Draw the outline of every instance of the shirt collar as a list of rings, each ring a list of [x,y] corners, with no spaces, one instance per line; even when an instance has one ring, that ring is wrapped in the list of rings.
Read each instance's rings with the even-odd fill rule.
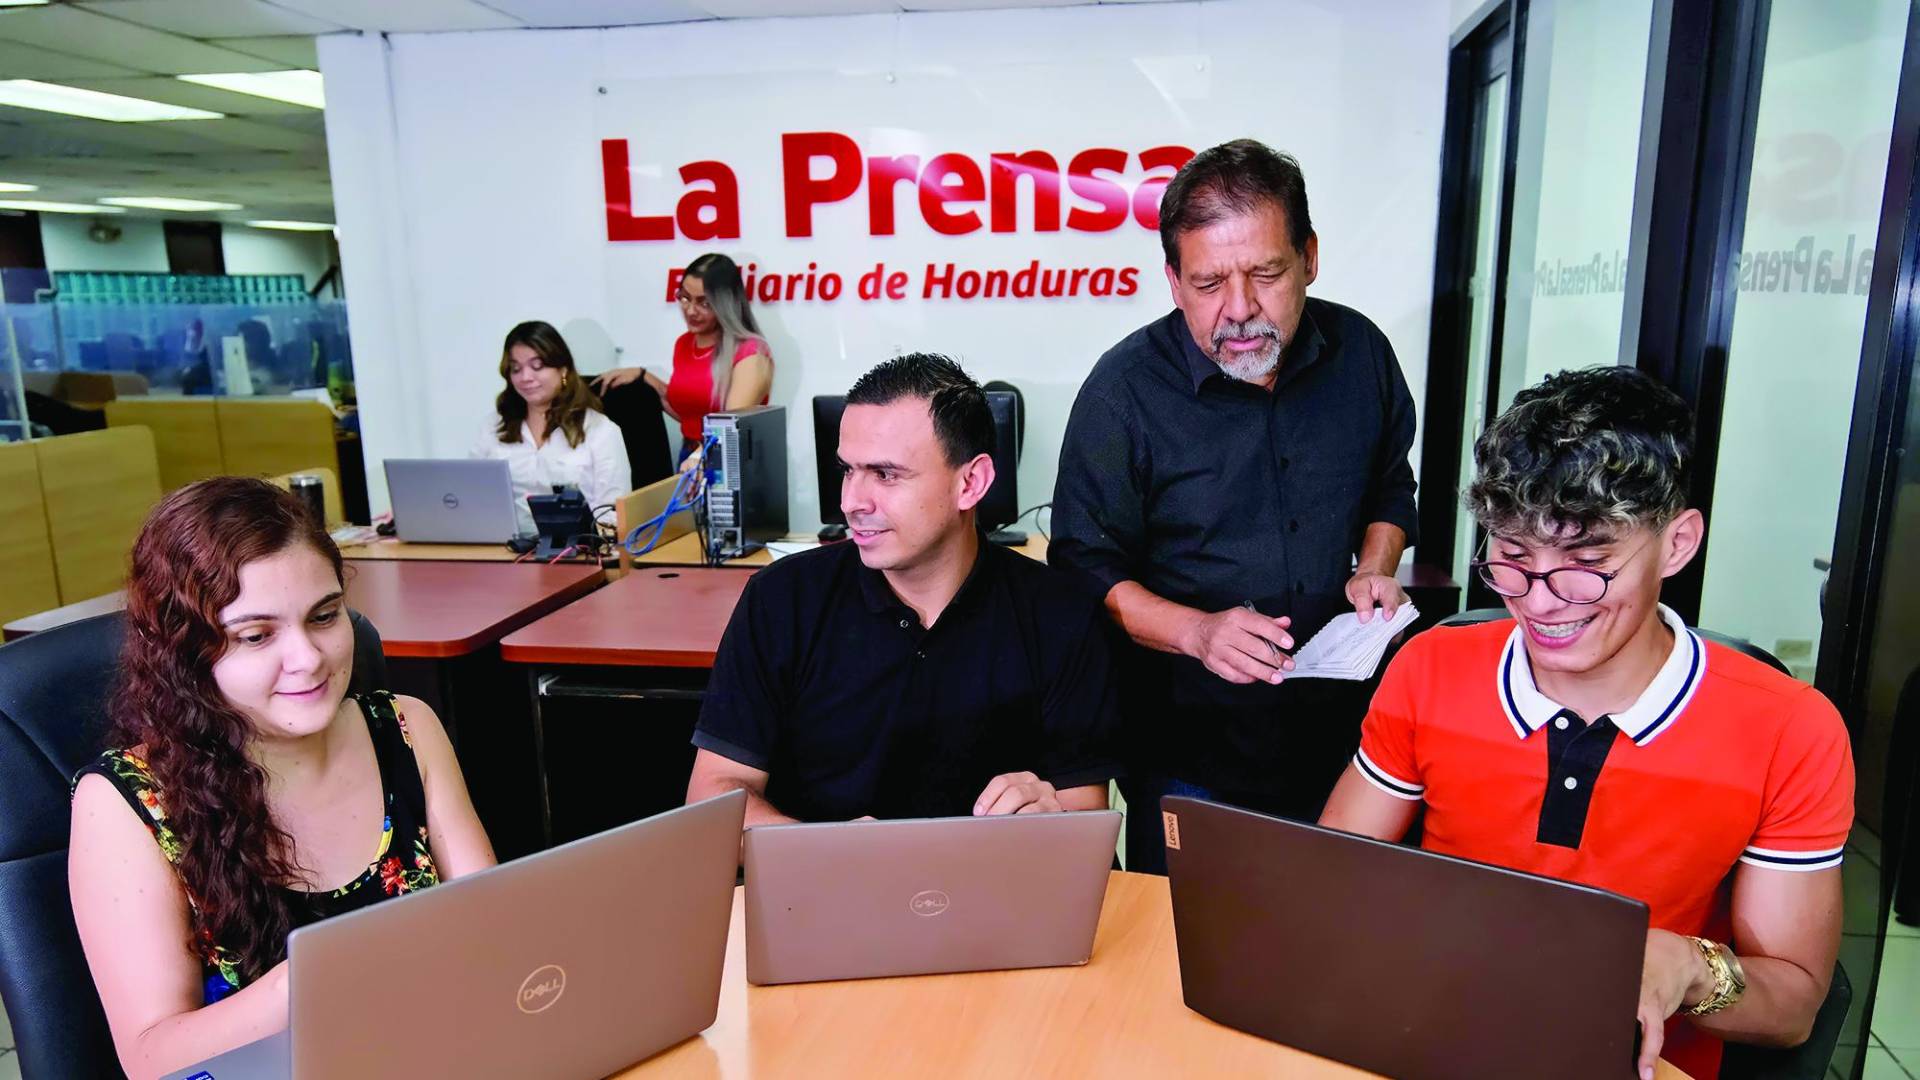
[[[1313,316],[1311,302],[1303,308],[1300,323],[1294,338],[1285,351],[1275,385],[1275,392],[1300,371],[1316,363],[1324,353],[1325,339]],[[1216,377],[1234,382],[1195,342],[1180,310],[1176,308],[1169,316],[1171,330],[1179,344],[1184,367],[1196,395],[1208,380]]]
[[[1608,719],[1641,747],[1671,726],[1697,691],[1706,671],[1706,652],[1700,640],[1674,611],[1663,604],[1657,607],[1661,618],[1674,632],[1674,644],[1665,662],[1632,706]],[[1524,642],[1524,629],[1516,624],[1504,648],[1496,674],[1496,689],[1504,712],[1520,738],[1525,739],[1567,709],[1538,690]]]
[[[865,604],[871,613],[880,614],[906,609],[906,605],[894,592],[882,572],[866,566],[856,555],[856,571]],[[980,540],[975,562],[959,589],[943,611],[941,618],[956,610],[984,588],[982,583],[988,572],[992,545],[983,534]]]

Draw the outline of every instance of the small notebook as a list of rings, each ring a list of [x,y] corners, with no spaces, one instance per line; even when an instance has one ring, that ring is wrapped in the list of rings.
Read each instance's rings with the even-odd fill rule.
[[[1291,679],[1310,678],[1361,680],[1369,678],[1377,669],[1391,640],[1418,618],[1418,609],[1409,601],[1400,605],[1391,619],[1378,607],[1368,622],[1361,623],[1357,613],[1349,611],[1334,618],[1294,654],[1295,667],[1286,676]]]

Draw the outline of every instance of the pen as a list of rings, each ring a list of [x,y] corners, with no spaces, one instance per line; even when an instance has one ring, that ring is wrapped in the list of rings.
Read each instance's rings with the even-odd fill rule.
[[[1267,645],[1271,652],[1275,655],[1280,655],[1282,651],[1274,641],[1262,635],[1255,635],[1260,637]],[[1259,614],[1258,610],[1251,600],[1245,600],[1240,606],[1245,610]]]

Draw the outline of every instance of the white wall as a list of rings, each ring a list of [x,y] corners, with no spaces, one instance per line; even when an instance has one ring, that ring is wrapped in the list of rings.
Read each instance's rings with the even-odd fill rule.
[[[98,219],[76,214],[43,213],[39,215],[44,254],[48,270],[148,272],[167,272],[169,268],[161,220],[134,218],[118,215],[104,215]],[[104,221],[122,230],[119,239],[109,243],[96,242],[88,236],[88,230],[96,220]]]
[[[296,273],[304,275],[307,288],[311,290],[333,263],[329,234],[257,229],[229,222],[223,226],[222,237],[224,264],[227,274],[279,274]]]
[[[1022,302],[760,305],[776,357],[775,399],[789,406],[795,528],[812,525],[817,507],[807,398],[837,392],[897,347],[954,352],[980,379],[1005,378],[1023,387],[1029,404],[1027,451],[1019,476],[1023,504],[1049,499],[1065,415],[1090,364],[1117,339],[1169,309],[1155,234],[1130,226],[1101,235],[1067,232],[935,236],[922,223],[910,188],[899,196],[900,233],[868,236],[865,191],[817,212],[813,239],[785,237],[778,157],[782,132],[829,130],[851,134],[864,154],[960,152],[982,163],[993,150],[1045,148],[1062,159],[1091,146],[1206,145],[1247,134],[1297,154],[1306,172],[1323,263],[1315,294],[1351,304],[1373,317],[1395,343],[1418,401],[1424,386],[1449,7],[1445,0],[1375,6],[1318,0],[1227,2],[704,23],[591,31],[531,31],[321,38],[335,204],[355,303],[352,328],[364,443],[376,510],[385,503],[380,462],[390,456],[461,454],[498,388],[494,368],[503,332],[517,319],[545,318],[579,342],[590,371],[612,351],[662,372],[681,320],[664,295],[664,271],[711,247],[786,272],[814,263],[853,278],[876,260],[917,271],[930,261],[971,266],[1110,265],[1137,267],[1142,287],[1136,297]],[[741,180],[742,236],[735,241],[609,242],[600,156],[602,138],[628,139],[637,213],[671,212],[681,164],[708,156],[730,163]],[[944,108],[925,107],[934,86],[959,89]],[[1276,42],[1289,42],[1285,81],[1275,81]]]

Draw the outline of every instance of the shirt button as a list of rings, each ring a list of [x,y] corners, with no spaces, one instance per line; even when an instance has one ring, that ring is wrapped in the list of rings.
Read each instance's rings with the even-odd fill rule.
[[[1568,728],[1569,724],[1568,720],[1563,716],[1556,719],[1554,722],[1556,729],[1564,730]]]
[[[1288,524],[1288,531],[1291,533],[1297,533],[1299,530],[1299,522],[1296,520],[1290,520]]]
[[[916,651],[916,657],[923,660],[927,657],[924,651]]]
[[[1306,591],[1305,583],[1301,582],[1296,582],[1294,589],[1296,594],[1304,594]]]
[[[900,629],[905,629],[909,628],[909,621],[905,619],[901,619],[898,624]]]
[[[1578,786],[1578,782],[1576,778],[1569,776],[1563,782],[1564,787],[1569,790],[1575,790]]]
[[[1286,470],[1290,464],[1289,458],[1283,456],[1279,460],[1279,466],[1282,471]]]

